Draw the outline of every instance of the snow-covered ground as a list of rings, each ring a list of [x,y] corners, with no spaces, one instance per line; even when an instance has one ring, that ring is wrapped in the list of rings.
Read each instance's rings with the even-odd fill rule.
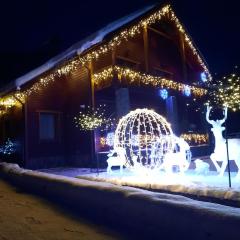
[[[80,173],[78,177],[84,179],[111,183],[119,185],[137,187],[155,191],[159,190],[177,193],[180,193],[198,196],[221,199],[224,200],[239,201],[239,208],[240,206],[240,180],[235,178],[236,173],[231,173],[232,188],[228,187],[228,175],[227,171],[223,177],[218,176],[215,171],[211,171],[206,175],[197,175],[193,170],[189,170],[183,175],[176,173],[170,174],[166,174],[163,172],[159,172],[155,173],[151,171],[137,174],[125,169],[121,174],[119,170],[112,171],[112,173],[110,174],[106,172],[94,173],[83,174]]]
[[[95,240],[125,239],[116,233],[107,229],[88,222],[82,218],[76,218],[69,212],[64,211],[52,203],[35,196],[23,192],[0,180],[0,240],[58,240],[69,240],[67,239],[75,240],[79,239],[86,240]]]

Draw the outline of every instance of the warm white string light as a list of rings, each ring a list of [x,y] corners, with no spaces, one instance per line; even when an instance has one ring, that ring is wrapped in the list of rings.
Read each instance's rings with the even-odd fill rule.
[[[182,138],[190,144],[192,143],[200,145],[198,144],[205,144],[207,143],[209,138],[208,135],[208,134],[191,133],[182,133],[180,137]]]
[[[85,65],[92,61],[92,60],[96,60],[105,54],[113,50],[116,46],[120,45],[123,41],[127,41],[132,38],[137,34],[141,33],[142,29],[155,23],[160,20],[164,17],[169,17],[170,15],[170,20],[173,21],[177,28],[184,36],[184,40],[191,49],[196,57],[199,63],[203,68],[207,75],[209,80],[213,79],[208,69],[185,30],[173,11],[170,5],[166,5],[159,10],[155,12],[149,16],[141,20],[137,23],[115,35],[111,40],[105,43],[91,51],[78,57],[76,57],[69,61],[65,64],[57,68],[48,75],[44,77],[42,77],[28,89],[12,93],[12,96],[7,96],[10,97],[15,96],[23,102],[29,96],[34,92],[38,92],[39,91],[60,76],[68,74],[73,71],[77,69],[81,65]]]
[[[220,107],[227,107],[233,111],[236,112],[234,111],[240,110],[240,76],[237,74],[232,74],[227,77],[223,77],[223,79],[219,80],[213,87],[212,91],[210,91],[210,99],[208,103],[212,105],[216,105]]]
[[[115,66],[111,66],[104,69],[100,72],[93,75],[95,87],[99,88],[107,82],[105,81],[111,81],[113,78],[114,74],[117,74],[119,79],[125,79],[130,84],[138,84],[151,85],[156,87],[167,88],[175,90],[182,92],[188,89],[193,95],[201,97],[207,94],[207,90],[202,88],[196,87],[173,81],[174,80],[167,79],[163,77],[154,76],[152,75],[139,72],[126,67]]]
[[[79,112],[78,116],[74,117],[75,126],[79,128],[81,130],[85,131],[99,129],[103,131],[104,130],[109,129],[114,126],[115,119],[109,118],[106,117],[106,109],[105,111],[106,105],[100,105],[100,106],[94,109],[90,107],[89,106],[85,112]]]
[[[174,145],[174,139],[171,127],[169,123],[162,116],[151,110],[145,108],[143,109],[137,109],[129,113],[125,116],[120,119],[115,132],[114,145],[114,149],[120,148],[124,148],[126,151],[127,161],[126,166],[129,167],[134,166],[133,160],[135,155],[137,156],[141,165],[149,168],[153,168],[158,167],[162,164],[163,156],[166,152],[172,152]]]

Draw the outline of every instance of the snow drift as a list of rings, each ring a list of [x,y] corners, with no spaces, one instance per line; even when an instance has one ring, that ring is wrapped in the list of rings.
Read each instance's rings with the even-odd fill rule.
[[[117,186],[110,183],[104,183],[66,177],[23,169],[15,164],[0,163],[0,176],[4,177],[21,187],[48,196],[63,199],[65,203],[76,206],[81,211],[85,210],[92,214],[125,227],[139,232],[140,236],[152,239],[166,237],[169,239],[213,239],[239,239],[240,213],[240,209],[211,203],[198,201],[185,197],[171,194],[155,193],[149,191],[127,187]]]

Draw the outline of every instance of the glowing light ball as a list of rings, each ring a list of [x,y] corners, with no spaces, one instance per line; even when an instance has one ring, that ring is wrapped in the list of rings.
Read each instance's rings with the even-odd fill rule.
[[[163,158],[166,153],[173,151],[174,145],[174,139],[172,130],[170,124],[166,121],[164,117],[151,110],[145,108],[143,109],[137,109],[129,113],[121,118],[116,129],[114,139],[114,148],[124,148],[126,152],[126,162],[125,166],[131,168],[135,168],[140,166],[152,169],[160,167],[163,162]]]

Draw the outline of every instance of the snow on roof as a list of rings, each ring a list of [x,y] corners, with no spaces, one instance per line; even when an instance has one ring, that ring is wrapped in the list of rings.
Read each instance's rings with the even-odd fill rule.
[[[91,47],[103,41],[104,38],[110,33],[116,30],[121,27],[137,18],[148,11],[154,8],[157,5],[150,5],[129,15],[122,18],[107,25],[103,28],[86,38],[80,41],[73,45],[65,51],[47,61],[46,63],[37,68],[18,78],[13,82],[15,83],[11,85],[12,88],[16,87],[17,88],[35,78],[45,72],[55,67],[60,63],[71,58],[76,55],[78,55],[82,53]]]

